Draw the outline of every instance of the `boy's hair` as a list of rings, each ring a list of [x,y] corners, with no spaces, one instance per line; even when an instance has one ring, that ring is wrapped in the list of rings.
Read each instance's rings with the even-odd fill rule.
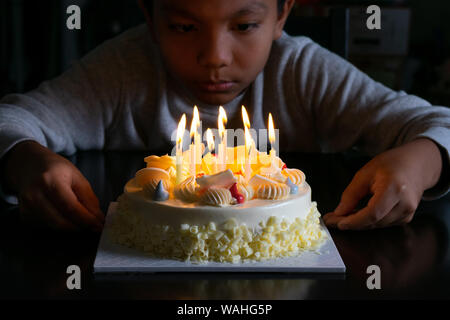
[[[153,8],[153,1],[155,0],[142,0],[142,1],[144,5],[148,11],[151,17],[152,14]],[[283,7],[286,0],[277,0],[278,12],[278,13],[282,12]]]

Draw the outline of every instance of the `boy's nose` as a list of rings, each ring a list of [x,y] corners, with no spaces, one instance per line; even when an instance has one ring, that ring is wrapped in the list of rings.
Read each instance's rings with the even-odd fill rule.
[[[227,35],[223,35],[215,33],[211,33],[200,40],[197,46],[199,46],[198,61],[199,65],[211,69],[216,69],[228,66],[232,63],[232,51],[230,42],[227,38]]]

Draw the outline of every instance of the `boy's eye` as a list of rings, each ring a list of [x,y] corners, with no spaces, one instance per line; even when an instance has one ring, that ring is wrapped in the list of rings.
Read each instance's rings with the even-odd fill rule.
[[[239,24],[236,26],[236,30],[240,32],[247,32],[258,27],[260,25],[257,23],[242,23],[244,24]]]
[[[169,27],[170,30],[182,33],[192,32],[191,31],[195,30],[195,28],[193,24],[170,24]]]

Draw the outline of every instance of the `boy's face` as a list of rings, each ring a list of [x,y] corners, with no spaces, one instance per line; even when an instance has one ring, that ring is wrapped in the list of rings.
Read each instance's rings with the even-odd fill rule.
[[[155,39],[160,47],[166,66],[171,75],[180,82],[201,101],[208,104],[226,104],[238,95],[251,84],[266,64],[271,49],[272,41],[280,37],[289,9],[278,13],[276,0],[155,0],[153,8],[154,12],[152,22]],[[289,5],[284,7],[290,9],[293,1],[288,1]]]

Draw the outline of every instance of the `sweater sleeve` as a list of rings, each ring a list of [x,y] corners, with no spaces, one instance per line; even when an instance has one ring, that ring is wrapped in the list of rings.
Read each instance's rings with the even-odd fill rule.
[[[426,101],[414,95],[409,95],[402,91],[396,92],[373,80],[350,63],[309,40],[302,50],[297,51],[296,68],[300,99],[306,102],[306,108],[314,124],[322,152],[338,152],[354,148],[368,155],[373,156],[388,149],[398,146],[422,137],[430,139],[436,143],[440,149],[443,162],[443,168],[440,180],[436,186],[424,193],[424,199],[430,200],[441,197],[447,193],[450,187],[449,163],[450,137],[450,109],[446,107],[432,106]]]
[[[24,94],[10,94],[0,100],[0,162],[8,152],[21,141],[33,140],[55,152],[67,155],[73,154],[78,150],[103,149],[105,141],[105,133],[114,120],[114,114],[119,104],[121,88],[119,64],[117,62],[117,53],[107,42],[76,63],[67,71],[57,78],[44,82],[36,89]],[[18,203],[13,196],[4,194],[0,178],[0,196],[9,203]]]
[[[11,94],[4,97],[0,102],[0,158],[18,142],[25,139],[35,140],[52,151],[69,155],[73,153],[78,149],[100,149],[104,146],[106,128],[111,124],[114,112],[118,105],[121,86],[117,71],[114,67],[114,54],[100,48],[72,66],[67,72],[52,80],[43,82],[38,88],[25,94]]]

